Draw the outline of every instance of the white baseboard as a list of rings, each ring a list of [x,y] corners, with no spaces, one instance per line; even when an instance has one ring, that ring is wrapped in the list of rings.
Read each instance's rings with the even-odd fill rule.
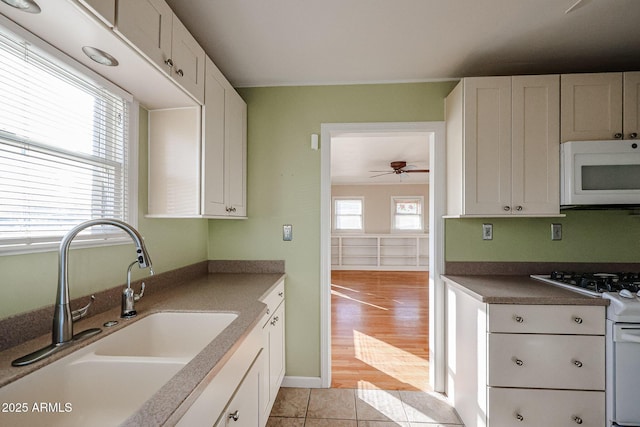
[[[320,377],[309,377],[289,376],[285,376],[282,383],[282,387],[308,388],[322,388],[322,382]]]

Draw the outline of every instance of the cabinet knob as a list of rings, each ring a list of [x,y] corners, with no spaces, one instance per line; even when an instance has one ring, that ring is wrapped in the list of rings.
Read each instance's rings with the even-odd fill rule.
[[[164,61],[164,62],[167,66],[171,68],[172,66],[173,68],[174,64],[171,58],[169,58]]]
[[[524,363],[521,359],[515,358],[514,359],[514,363],[518,366],[523,366],[524,364]]]
[[[583,323],[583,319],[580,317],[576,317],[578,316],[574,317],[574,321],[578,324],[582,324]]]
[[[583,364],[581,361],[578,360],[574,360],[572,361],[575,366],[579,368],[580,368],[584,365]]]
[[[638,136],[639,135],[635,132],[629,134],[630,139],[636,139]]]
[[[184,75],[184,73],[182,69],[178,69],[177,72],[177,74],[181,77],[185,76]]]
[[[524,417],[520,414],[516,414],[516,420],[520,422],[524,421]]]
[[[622,133],[618,132],[614,134],[614,139],[622,139],[623,135]]]
[[[523,323],[524,320],[523,317],[516,315],[515,317],[514,315],[514,320],[518,323]]]
[[[239,412],[237,409],[235,412],[231,413],[228,415],[228,419],[232,419],[234,421],[238,421],[239,417]]]
[[[510,206],[505,206],[504,205],[503,210],[508,212],[509,210],[510,212],[511,208]]]
[[[280,291],[278,294],[278,296],[283,297],[284,293],[284,291]]]
[[[574,415],[573,420],[576,424],[582,424],[583,422],[583,421],[580,417],[576,416],[575,417]]]
[[[516,211],[521,212],[523,210],[523,206],[516,206]]]

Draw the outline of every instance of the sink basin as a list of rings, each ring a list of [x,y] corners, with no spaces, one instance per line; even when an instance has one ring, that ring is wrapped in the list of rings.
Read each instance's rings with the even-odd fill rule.
[[[20,405],[12,407],[11,411],[0,414],[0,424],[15,426],[111,426],[120,424],[133,413],[236,318],[238,314],[222,312],[162,312],[149,315],[14,382],[0,388],[0,401]]]
[[[117,356],[191,358],[197,354],[232,322],[238,315],[234,313],[218,312],[160,312],[148,316],[97,342],[95,351],[96,355]]]
[[[13,426],[114,426],[121,423],[134,412],[156,391],[183,367],[184,363],[164,360],[159,363],[121,358],[106,360],[99,359],[89,353],[88,357],[72,361],[61,359],[23,378],[0,389],[0,399],[4,402],[18,402],[27,404],[26,413],[1,413],[0,418],[2,425]]]

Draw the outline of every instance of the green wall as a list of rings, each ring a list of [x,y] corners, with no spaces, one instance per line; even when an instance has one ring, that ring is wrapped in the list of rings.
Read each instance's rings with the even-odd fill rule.
[[[526,261],[549,262],[622,262],[627,263],[640,262],[640,216],[632,216],[632,211],[624,210],[602,211],[581,210],[577,211],[563,211],[567,218],[521,218],[447,219],[445,225],[446,242],[445,257],[447,261]],[[493,240],[487,241],[481,239],[482,223],[493,223]],[[551,241],[551,223],[562,224],[563,239],[558,241]]]
[[[319,377],[320,370],[320,151],[310,150],[310,135],[321,131],[321,123],[443,121],[443,99],[454,86],[454,82],[434,83],[340,86],[250,88],[238,91],[248,105],[248,220],[209,220],[209,255],[211,259],[285,259],[287,275],[287,319],[286,323],[287,355],[287,376]],[[282,224],[293,224],[293,242],[282,242]]]
[[[139,145],[139,195],[138,206],[139,214],[138,229],[144,237],[153,262],[154,272],[159,273],[202,261],[207,259],[207,220],[186,220],[144,219],[147,203],[148,113],[140,108]],[[56,293],[58,256],[56,251],[26,255],[0,256],[0,318],[46,306],[54,303]],[[133,244],[71,250],[69,260],[70,298],[75,298],[126,283],[126,271],[135,254]],[[143,277],[149,270],[132,269],[135,278]],[[150,293],[154,290],[149,287],[145,292]]]

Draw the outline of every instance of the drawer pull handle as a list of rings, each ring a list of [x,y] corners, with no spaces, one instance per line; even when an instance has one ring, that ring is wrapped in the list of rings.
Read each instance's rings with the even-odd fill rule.
[[[584,365],[583,364],[582,362],[577,360],[573,360],[573,364],[577,367],[580,368]]]
[[[576,416],[574,416],[573,419],[576,424],[582,424],[583,422],[583,421],[580,417]]]
[[[524,417],[520,414],[516,414],[516,417],[517,421],[521,422],[524,421]]]
[[[228,419],[232,419],[234,421],[238,421],[239,417],[239,412],[237,409],[235,412],[231,413],[228,415]]]
[[[580,317],[574,317],[574,321],[578,324],[582,324],[583,323],[583,319]]]
[[[515,358],[514,361],[517,366],[523,366],[524,362],[522,360]]]
[[[518,323],[523,323],[524,320],[523,317],[519,316],[514,316],[514,320]]]

